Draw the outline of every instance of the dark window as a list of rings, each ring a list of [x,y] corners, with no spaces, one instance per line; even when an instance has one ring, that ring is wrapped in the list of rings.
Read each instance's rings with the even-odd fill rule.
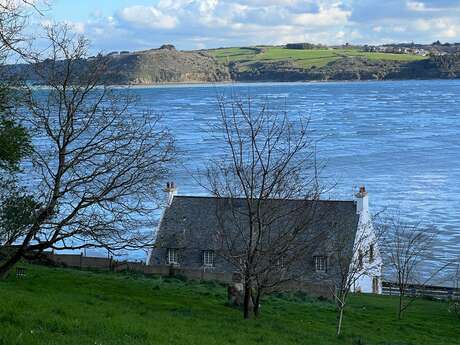
[[[327,270],[327,258],[324,256],[315,256],[314,258],[315,264],[315,268],[316,272],[326,272]]]

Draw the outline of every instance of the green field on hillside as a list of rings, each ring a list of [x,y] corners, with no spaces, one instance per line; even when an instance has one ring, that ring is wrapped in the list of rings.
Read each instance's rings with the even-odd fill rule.
[[[415,55],[405,54],[378,53],[374,52],[363,52],[353,48],[347,49],[313,49],[309,50],[291,49],[287,49],[282,47],[270,46],[256,47],[252,48],[248,47],[238,48],[225,48],[209,50],[208,53],[215,57],[222,62],[237,62],[243,65],[261,61],[266,61],[273,62],[290,60],[304,68],[309,68],[313,66],[322,67],[328,63],[344,57],[362,57],[371,60],[410,61],[414,61],[426,59],[425,57]]]
[[[103,273],[33,266],[27,266],[27,276],[19,280],[13,275],[6,281],[0,281],[0,345],[25,344],[29,345],[42,344],[90,344],[94,345],[131,344],[185,344],[189,345],[226,344],[293,344],[316,345],[328,344],[367,345],[449,345],[460,344],[459,334],[460,320],[450,313],[446,302],[419,300],[407,311],[406,319],[400,322],[396,320],[396,299],[390,297],[362,295],[352,297],[350,306],[345,315],[343,336],[337,339],[334,335],[335,313],[333,304],[299,295],[274,296],[263,301],[261,319],[244,321],[240,311],[226,305],[226,288],[218,284],[189,282],[176,279],[147,278],[140,276],[116,273]]]

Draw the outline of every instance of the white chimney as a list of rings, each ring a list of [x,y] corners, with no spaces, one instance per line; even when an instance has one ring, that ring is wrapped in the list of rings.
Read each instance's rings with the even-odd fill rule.
[[[177,189],[174,182],[167,182],[166,185],[166,189],[165,187],[164,191],[166,194],[166,206],[170,206],[172,202],[174,197],[177,193]]]
[[[364,186],[361,186],[358,193],[356,194],[357,202],[357,214],[368,213],[369,211],[368,193],[367,192]]]

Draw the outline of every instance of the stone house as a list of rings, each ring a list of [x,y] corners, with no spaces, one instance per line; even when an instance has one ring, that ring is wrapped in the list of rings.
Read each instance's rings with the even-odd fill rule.
[[[329,282],[337,282],[340,278],[338,260],[335,255],[337,247],[329,235],[332,229],[342,235],[340,244],[350,265],[358,263],[365,274],[360,274],[353,285],[352,290],[367,293],[382,293],[382,262],[376,241],[368,204],[368,194],[363,186],[360,190],[356,195],[356,200],[346,201],[324,200],[315,201],[295,200],[269,200],[270,204],[282,205],[284,209],[296,209],[300,210],[292,213],[292,217],[308,217],[313,220],[304,226],[309,227],[307,233],[315,235],[310,238],[305,238],[305,241],[316,242],[298,258],[298,264],[293,266],[300,282],[318,284]],[[160,266],[169,265],[180,268],[216,272],[235,273],[235,267],[224,255],[220,255],[222,251],[222,244],[218,239],[218,229],[222,226],[216,210],[222,208],[222,199],[211,197],[176,195],[176,189],[173,183],[168,183],[166,190],[167,201],[157,229],[154,248],[150,251],[147,261],[147,265]],[[232,199],[231,202],[234,207],[244,203],[244,199]],[[290,220],[283,220],[284,224]]]

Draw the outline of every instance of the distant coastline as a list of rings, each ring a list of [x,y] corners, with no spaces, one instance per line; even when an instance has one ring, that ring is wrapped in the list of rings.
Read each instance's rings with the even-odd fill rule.
[[[232,83],[317,82],[345,81],[414,80],[460,79],[460,44],[447,47],[440,45],[418,48],[352,46],[340,47],[310,46],[306,49],[292,48],[293,45],[225,48],[195,51],[180,51],[170,44],[156,49],[134,52],[113,52],[106,55],[92,56],[81,62],[84,69],[86,65],[97,64],[102,59],[107,67],[102,82],[107,85],[120,86],[152,86],[159,85]],[[41,83],[32,65],[9,65],[9,72],[14,75],[22,74],[24,79],[37,85]]]
[[[268,85],[285,84],[289,85],[312,84],[323,84],[346,83],[370,83],[377,82],[375,83],[392,82],[417,81],[423,82],[436,81],[451,81],[460,80],[460,77],[456,78],[433,78],[429,79],[425,78],[397,79],[387,79],[377,80],[373,79],[361,80],[316,80],[294,81],[230,81],[208,82],[197,81],[195,82],[163,82],[147,84],[109,84],[106,86],[117,88],[132,88],[134,89],[139,88],[172,87],[197,87],[204,86],[202,87],[217,86],[230,86],[234,85],[238,86],[251,85]]]

